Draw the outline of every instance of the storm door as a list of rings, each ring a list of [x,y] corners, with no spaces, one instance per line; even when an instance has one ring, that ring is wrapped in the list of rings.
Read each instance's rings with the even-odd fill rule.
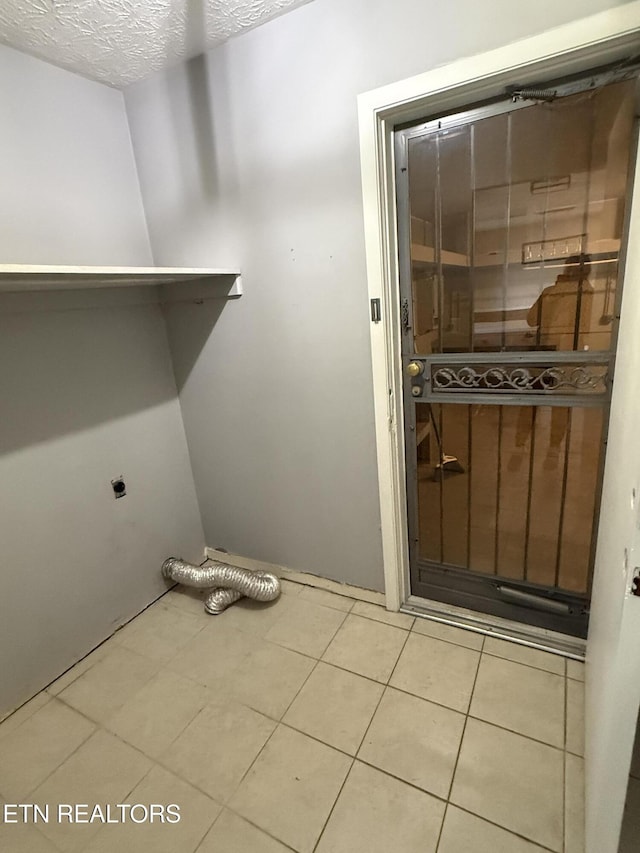
[[[635,80],[603,77],[535,93],[517,92],[503,102],[396,130],[396,170],[398,194],[406,462],[412,595],[583,637],[586,635],[620,296],[620,271],[635,101]]]

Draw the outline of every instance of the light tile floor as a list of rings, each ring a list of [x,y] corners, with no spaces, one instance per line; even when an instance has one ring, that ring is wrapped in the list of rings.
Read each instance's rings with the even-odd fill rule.
[[[10,853],[164,853],[434,853],[583,853],[583,666],[556,656],[424,620],[386,612],[382,607],[285,581],[281,598],[268,606],[243,600],[218,617],[207,616],[197,595],[174,589],[0,725],[0,803],[82,803],[179,804],[180,823],[0,824],[0,850]]]

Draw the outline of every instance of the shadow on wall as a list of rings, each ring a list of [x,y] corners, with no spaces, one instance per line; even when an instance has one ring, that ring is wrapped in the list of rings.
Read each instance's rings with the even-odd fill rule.
[[[212,98],[209,81],[209,74],[206,54],[202,54],[186,62],[183,67],[168,77],[169,94],[168,101],[171,113],[171,126],[174,137],[174,149],[178,156],[181,178],[180,186],[185,190],[185,213],[189,212],[186,205],[196,199],[203,198],[213,200],[220,192],[220,165],[218,161],[213,124]],[[189,129],[185,135],[185,128]]]
[[[155,262],[159,264],[235,266],[240,256],[236,209],[238,201],[238,179],[225,44],[215,50],[198,56],[148,80],[141,81],[124,91]]]
[[[206,54],[201,53],[186,63],[186,78],[192,125],[194,129],[196,152],[196,162],[199,174],[201,192],[210,197],[214,196],[219,190],[216,177],[218,173],[213,127],[213,120]],[[207,27],[206,13],[204,0],[187,0],[185,41],[188,56],[199,50],[203,51]]]
[[[167,331],[173,362],[173,368],[178,394],[182,391],[199,356],[206,344],[227,303],[220,299],[207,299],[198,303],[180,303],[163,305],[163,310],[167,326]]]
[[[114,295],[105,293],[91,296],[93,308],[57,309],[45,299],[42,304],[49,305],[49,310],[23,310],[7,309],[5,300],[0,300],[0,397],[3,402],[0,424],[0,455],[99,426],[165,403],[177,397],[162,310],[157,302],[132,305],[113,305]],[[204,301],[206,320],[189,342],[194,358],[226,304],[224,298]],[[79,304],[82,296],[64,299],[67,305]],[[51,294],[62,300],[67,294]]]

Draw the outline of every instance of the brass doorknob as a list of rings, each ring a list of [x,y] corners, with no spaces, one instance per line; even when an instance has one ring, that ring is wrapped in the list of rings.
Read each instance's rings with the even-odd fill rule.
[[[405,371],[408,376],[413,377],[419,376],[423,373],[424,369],[424,364],[421,362],[411,361],[406,367]]]

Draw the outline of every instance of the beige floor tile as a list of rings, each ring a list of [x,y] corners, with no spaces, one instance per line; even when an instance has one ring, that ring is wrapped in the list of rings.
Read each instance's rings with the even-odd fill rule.
[[[569,753],[565,753],[565,853],[584,853],[585,835],[585,820],[584,801],[585,795],[584,772],[584,759],[580,758]]]
[[[560,750],[470,718],[467,723],[453,785],[451,802],[554,851],[561,851],[563,843],[563,754]]]
[[[318,853],[399,853],[435,853],[444,810],[444,803],[356,760],[316,849]]]
[[[198,849],[197,853],[289,853],[290,849],[246,821],[232,812],[225,810],[211,829]]]
[[[570,752],[580,756],[584,756],[584,683],[569,679],[567,682],[567,690],[566,749]]]
[[[0,722],[0,739],[5,736],[11,733],[36,712],[49,702],[51,697],[46,691],[41,691],[28,701]]]
[[[566,659],[567,672],[567,676],[572,679],[581,681],[585,681],[585,664],[582,662],[570,659]]]
[[[231,701],[217,699],[205,707],[161,757],[161,762],[182,778],[199,788],[219,802],[225,803],[232,794],[275,728],[275,723],[257,712]]]
[[[158,670],[160,664],[118,645],[61,692],[59,698],[92,719],[104,723],[132,696],[148,682]]]
[[[51,695],[57,696],[74,681],[86,672],[98,662],[118,644],[111,637],[87,655],[81,660],[61,675],[46,688],[46,692]]]
[[[387,688],[358,754],[358,758],[444,799],[448,797],[464,726],[465,717],[461,714],[391,688]]]
[[[353,673],[320,662],[285,715],[284,722],[305,733],[350,754],[355,755],[375,711],[383,691],[383,686]]]
[[[432,620],[417,618],[413,628],[414,632],[420,634],[439,639],[472,649],[477,650],[481,650],[484,642],[484,635],[468,630],[463,629]]]
[[[151,659],[163,663],[174,657],[179,650],[205,627],[208,616],[203,612],[197,616],[174,607],[158,602],[150,607],[126,625],[113,636],[116,642]]]
[[[0,849],[6,853],[59,853],[58,849],[35,826],[28,824],[3,824],[0,820]]]
[[[411,633],[390,682],[392,686],[461,712],[467,712],[480,657],[479,652],[436,639]]]
[[[640,837],[640,781],[632,778],[629,781],[620,841],[620,845],[618,853],[637,853],[638,849],[638,840]]]
[[[85,853],[113,853],[117,851],[128,853],[193,853],[217,817],[221,809],[220,805],[168,771],[155,766],[127,797],[127,803],[144,805],[148,808],[150,804],[166,806],[173,803],[179,807],[180,821],[175,823],[163,822],[159,817],[149,818],[143,823],[136,823],[130,819],[119,825],[102,827],[87,847]],[[144,812],[138,808],[133,816],[138,820],[144,818]]]
[[[561,676],[504,659],[482,655],[469,713],[473,716],[561,748],[564,744],[565,679]]]
[[[229,681],[228,688],[232,696],[242,703],[270,717],[279,720],[291,703],[316,664],[316,660],[266,641],[261,646],[247,655]]]
[[[99,730],[32,793],[32,800],[39,804],[47,803],[53,808],[60,804],[88,804],[90,808],[97,804],[101,805],[123,803],[127,795],[151,768],[152,763],[140,753],[109,733]],[[71,823],[64,820],[60,822],[51,821],[42,828],[43,833],[62,851],[85,850],[90,838],[100,830],[102,823]]]
[[[31,792],[93,733],[95,726],[76,712],[54,699],[33,714],[8,736],[0,740],[0,792],[9,802],[16,803],[25,802],[25,797]]]
[[[304,735],[280,725],[231,800],[231,808],[272,835],[301,853],[311,853],[348,772],[351,760],[341,753]]]
[[[205,591],[185,587],[178,585],[171,590],[158,601],[163,604],[170,605],[190,614],[197,616],[207,615],[204,609],[204,603]]]
[[[303,600],[342,611],[343,612],[350,612],[356,601],[352,598],[321,589],[308,586],[302,586],[299,598]]]
[[[282,593],[274,602],[258,602],[248,598],[244,598],[232,605],[220,615],[211,618],[222,621],[227,625],[262,638],[266,633],[280,618],[289,609],[295,605],[295,598]]]
[[[298,596],[301,592],[303,588],[303,585],[286,579],[281,577],[280,580],[281,587],[281,591],[285,594],[291,596]]]
[[[213,688],[217,691],[223,688],[226,678],[233,675],[248,654],[259,647],[260,639],[245,631],[240,631],[216,616],[211,623],[184,646],[173,659],[168,662],[167,668],[206,686]]]
[[[399,628],[380,623],[367,618],[349,614],[323,656],[324,661],[384,683],[388,681],[407,638],[407,632]]]
[[[441,838],[437,853],[545,853],[544,849],[537,845],[518,837],[507,831],[453,806],[448,805]]]
[[[179,735],[211,699],[211,694],[208,688],[167,670],[159,672],[125,703],[107,722],[107,728],[149,756],[158,757]]]
[[[507,659],[560,675],[565,675],[565,659],[558,655],[492,637],[486,637],[483,651],[488,654]]]
[[[414,622],[414,617],[401,613],[388,611],[385,607],[367,602],[361,601],[356,601],[351,612],[356,615],[368,618],[390,625],[408,630],[410,630]]]
[[[296,606],[286,611],[283,615],[265,635],[265,639],[291,649],[316,658],[321,656],[343,622],[346,614],[340,611],[302,600],[300,595],[296,600]]]

